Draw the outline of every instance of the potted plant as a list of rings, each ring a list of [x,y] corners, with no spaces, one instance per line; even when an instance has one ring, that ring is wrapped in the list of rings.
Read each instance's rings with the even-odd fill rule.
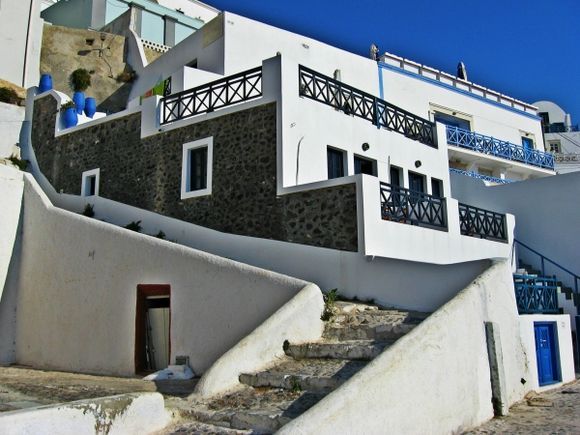
[[[75,102],[69,101],[63,104],[62,104],[60,108],[61,114],[65,128],[69,128],[77,125],[78,119]]]
[[[77,113],[82,115],[85,104],[85,97],[84,92],[91,84],[91,77],[89,71],[83,68],[79,68],[72,72],[69,78],[69,83],[71,87],[74,92],[73,96],[73,100],[76,106]]]

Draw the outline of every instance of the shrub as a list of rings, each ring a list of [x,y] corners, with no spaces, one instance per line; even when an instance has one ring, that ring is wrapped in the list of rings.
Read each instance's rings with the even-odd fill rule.
[[[141,222],[140,220],[138,221],[133,221],[126,225],[124,228],[134,231],[139,232],[142,230]]]
[[[82,214],[85,216],[90,217],[94,217],[95,213],[94,212],[94,205],[87,203]]]
[[[161,229],[155,236],[156,238],[163,239],[163,240],[166,239],[166,235]]]
[[[63,112],[67,110],[65,109],[72,108],[74,109],[76,107],[74,102],[72,101],[68,101],[68,102],[61,104],[60,109],[61,112]]]
[[[8,159],[11,163],[18,167],[21,171],[25,171],[30,161],[22,159],[19,158],[15,155],[11,155]]]
[[[137,77],[137,74],[133,71],[123,71],[116,76],[116,81],[121,83],[131,83],[135,81]]]
[[[83,68],[79,68],[72,72],[69,78],[69,83],[71,87],[74,91],[85,91],[91,84],[91,77],[89,71]]]
[[[323,295],[324,303],[325,303],[324,310],[321,316],[321,320],[326,321],[330,320],[334,315],[334,305],[339,296],[337,289],[332,289]]]
[[[0,101],[5,103],[12,104],[19,104],[21,100],[19,96],[17,95],[16,91],[10,88],[6,87],[0,87]]]

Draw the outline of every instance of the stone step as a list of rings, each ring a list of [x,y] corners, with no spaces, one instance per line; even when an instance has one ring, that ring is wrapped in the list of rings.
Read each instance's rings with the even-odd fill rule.
[[[346,324],[328,323],[325,328],[323,335],[324,339],[346,341],[355,340],[373,340],[381,342],[391,342],[396,340],[410,332],[417,324],[406,323],[384,324],[367,323],[363,324],[356,324],[350,325]]]
[[[241,374],[239,378],[241,383],[254,387],[267,387],[280,388],[292,391],[305,391],[328,392],[338,387],[366,365],[366,361],[358,361],[335,359],[308,359],[296,360],[288,358],[287,360],[265,371],[249,374]]]
[[[202,403],[196,403],[189,413],[189,417],[207,425],[214,425],[231,430],[251,430],[253,434],[259,434],[274,433],[284,425],[310,408],[323,398],[325,394],[310,392],[298,392],[279,389],[256,389],[248,388],[241,391]]]
[[[286,355],[296,359],[319,358],[344,359],[351,360],[371,360],[380,354],[380,353],[393,342],[377,342],[370,340],[353,340],[351,341],[343,341],[310,343],[300,344],[289,344],[285,349]]]

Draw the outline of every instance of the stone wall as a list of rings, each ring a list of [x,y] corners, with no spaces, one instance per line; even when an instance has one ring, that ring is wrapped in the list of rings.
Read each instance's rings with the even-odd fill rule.
[[[356,185],[352,184],[280,196],[276,196],[276,104],[272,103],[233,113],[146,138],[140,139],[141,119],[138,113],[54,138],[56,102],[51,96],[35,101],[32,141],[40,169],[57,191],[76,195],[80,193],[82,172],[100,167],[99,195],[106,198],[224,232],[293,242],[329,248],[356,251],[358,246],[356,200]],[[213,172],[212,195],[180,200],[182,144],[213,136]]]

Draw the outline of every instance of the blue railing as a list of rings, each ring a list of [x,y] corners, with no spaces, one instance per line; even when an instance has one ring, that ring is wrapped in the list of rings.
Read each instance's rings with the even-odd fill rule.
[[[447,140],[448,144],[486,154],[539,167],[554,170],[554,156],[550,153],[540,151],[523,147],[512,143],[451,126],[447,126]]]
[[[574,283],[574,291],[577,295],[579,291],[580,276],[566,268],[562,266],[553,260],[547,257],[525,244],[514,238],[514,246],[518,245],[526,249],[536,255],[540,258],[541,270],[542,275],[545,275],[545,263],[547,262],[569,275],[573,279]],[[578,307],[579,313],[580,315],[580,307]]]
[[[471,177],[498,184],[508,184],[513,182],[516,180],[507,179],[503,179],[495,177],[480,174],[476,172],[466,171],[454,168],[449,168],[450,172]]]
[[[516,294],[516,300],[519,314],[555,314],[559,313],[557,295],[557,285],[556,278],[550,277],[539,277],[535,275],[522,275],[514,274],[514,286]]]

